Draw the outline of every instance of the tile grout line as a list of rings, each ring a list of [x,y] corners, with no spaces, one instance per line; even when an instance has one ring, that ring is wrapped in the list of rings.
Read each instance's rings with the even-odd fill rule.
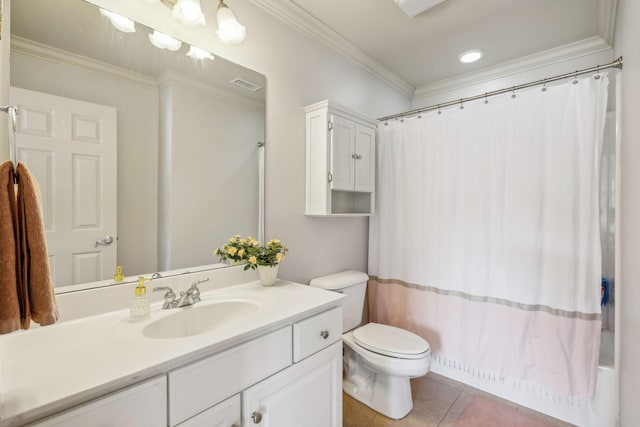
[[[449,406],[447,410],[440,419],[437,424],[439,427],[442,422],[447,416],[457,401],[460,397],[462,393],[462,390],[460,390],[456,389],[458,393],[456,397],[453,401]]]

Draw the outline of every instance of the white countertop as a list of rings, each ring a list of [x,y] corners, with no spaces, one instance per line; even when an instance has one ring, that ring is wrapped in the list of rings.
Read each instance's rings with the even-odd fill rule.
[[[182,338],[162,339],[144,337],[142,331],[150,322],[189,308],[162,310],[159,303],[151,304],[151,319],[134,323],[129,321],[129,309],[116,311],[36,329],[0,336],[0,427],[23,424],[159,374],[212,353],[225,349],[256,336],[337,305],[343,295],[295,283],[279,281],[275,286],[263,287],[257,282],[202,293],[202,301],[196,307],[225,298],[250,297],[261,301],[261,311],[249,319],[197,335]]]

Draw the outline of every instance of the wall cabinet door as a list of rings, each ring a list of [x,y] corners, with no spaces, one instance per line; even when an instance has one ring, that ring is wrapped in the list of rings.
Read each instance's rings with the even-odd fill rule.
[[[355,169],[356,125],[353,121],[345,119],[339,116],[332,116],[331,123],[331,172],[332,176],[330,184],[330,188],[333,190],[354,191],[355,181]]]
[[[166,375],[156,378],[110,394],[33,424],[30,426],[47,427],[119,427],[125,426],[148,427],[162,427],[167,425],[167,388]]]
[[[340,427],[342,423],[342,404],[341,393],[342,371],[342,341],[340,341],[244,391],[242,417],[244,426],[283,427]]]
[[[373,193],[375,189],[375,128],[364,126],[357,124],[356,129],[355,149],[354,150],[355,155],[354,190],[357,192],[366,192]]]

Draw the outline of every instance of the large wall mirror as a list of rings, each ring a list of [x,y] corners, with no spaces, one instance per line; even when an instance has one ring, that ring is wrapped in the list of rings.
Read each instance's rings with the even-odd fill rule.
[[[183,270],[194,266],[217,264],[213,250],[235,234],[262,237],[262,183],[266,77],[218,57],[186,56],[192,48],[187,43],[160,48],[150,40],[154,31],[136,23],[133,28],[115,27],[109,14],[82,0],[13,0],[11,4],[11,102],[20,108],[17,142],[19,160],[25,163],[40,183],[52,272],[57,292],[79,288],[79,284],[103,280],[103,284],[112,284],[116,265],[121,265],[125,276]]]

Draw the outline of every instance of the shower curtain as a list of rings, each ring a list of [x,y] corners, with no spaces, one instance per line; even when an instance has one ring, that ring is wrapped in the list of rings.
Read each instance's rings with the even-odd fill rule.
[[[369,307],[371,320],[410,329],[430,341],[434,361],[488,378],[511,382],[555,396],[590,399],[595,391],[601,318],[600,299],[599,165],[607,100],[608,74],[600,74],[549,87],[529,89],[432,112],[378,126],[378,214],[370,219],[369,270]]]

